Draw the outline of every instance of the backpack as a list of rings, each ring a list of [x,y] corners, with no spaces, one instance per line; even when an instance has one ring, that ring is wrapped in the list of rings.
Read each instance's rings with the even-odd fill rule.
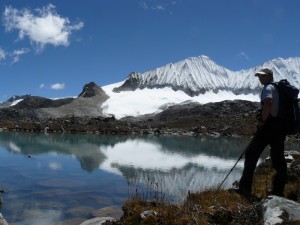
[[[279,94],[279,105],[278,118],[284,121],[285,126],[286,130],[286,134],[288,134],[292,135],[297,134],[300,130],[300,114],[298,102],[298,98],[299,90],[288,82],[286,79],[283,79],[278,82],[275,82],[271,84],[278,88]]]

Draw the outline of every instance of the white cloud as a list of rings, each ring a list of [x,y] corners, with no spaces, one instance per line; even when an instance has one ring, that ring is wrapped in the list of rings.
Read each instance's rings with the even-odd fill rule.
[[[244,52],[240,52],[238,55],[238,57],[244,59],[249,60],[249,56]]]
[[[43,84],[40,84],[39,88],[42,89],[45,87],[45,84],[41,83]]]
[[[15,50],[12,52],[7,52],[4,50],[0,48],[0,61],[8,60],[11,61],[10,65],[14,64],[15,63],[20,61],[20,56],[26,54],[30,52],[31,51],[27,48],[24,48],[16,50]]]
[[[13,51],[13,54],[12,52],[11,56],[13,59],[12,63],[10,64],[13,64],[20,61],[20,56],[26,54],[30,52],[30,50],[26,48],[21,48],[23,49]]]
[[[68,18],[58,15],[55,10],[55,6],[49,3],[49,5],[40,9],[30,10],[25,8],[25,9],[20,10],[10,7],[12,6],[5,7],[4,13],[3,15],[4,25],[7,32],[14,30],[18,30],[19,34],[19,39],[21,40],[28,36],[31,43],[36,46],[38,51],[40,51],[48,44],[56,46],[69,46],[69,39],[72,32],[76,30],[80,30],[83,26],[83,22],[79,22],[72,24],[71,23]]]
[[[140,5],[143,9],[148,10],[148,4],[147,6],[146,2],[141,2]]]
[[[49,165],[50,169],[56,171],[54,170],[59,170],[63,167],[62,166],[60,163],[54,162],[50,162]]]
[[[159,5],[151,7],[155,10],[157,10],[161,11],[165,9],[163,6]]]
[[[6,52],[2,49],[0,47],[0,61],[5,59],[6,57]]]
[[[169,11],[171,7],[175,6],[178,3],[175,1],[166,1],[154,0],[156,1],[150,0],[144,0],[139,2],[140,6],[145,10],[161,11],[161,12],[165,11]],[[172,13],[172,11],[169,12]]]
[[[65,88],[65,84],[63,83],[58,83],[51,85],[51,89],[56,90],[60,90]]]

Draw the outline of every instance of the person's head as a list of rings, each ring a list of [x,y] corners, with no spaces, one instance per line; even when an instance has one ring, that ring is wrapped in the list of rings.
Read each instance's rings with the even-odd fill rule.
[[[265,67],[265,68],[260,69],[259,71],[255,73],[255,77],[256,75],[259,79],[261,83],[261,84],[265,84],[269,83],[273,81],[273,71],[270,69]]]

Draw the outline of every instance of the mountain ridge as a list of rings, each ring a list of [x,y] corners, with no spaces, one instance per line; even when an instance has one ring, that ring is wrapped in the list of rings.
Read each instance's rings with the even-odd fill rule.
[[[260,87],[259,81],[254,75],[257,70],[262,67],[268,67],[272,69],[274,73],[274,80],[287,79],[298,88],[300,88],[300,57],[281,58],[277,58],[266,62],[261,65],[250,68],[237,71],[230,70],[217,64],[208,57],[203,55],[196,57],[191,57],[180,61],[176,63],[170,63],[152,70],[149,70],[143,73],[135,72],[130,73],[123,84],[112,91],[117,92],[132,90],[150,88],[148,89],[170,87],[175,91],[180,90],[191,96],[196,96],[211,91],[216,93],[219,91],[229,91],[235,94],[240,94],[259,93]]]

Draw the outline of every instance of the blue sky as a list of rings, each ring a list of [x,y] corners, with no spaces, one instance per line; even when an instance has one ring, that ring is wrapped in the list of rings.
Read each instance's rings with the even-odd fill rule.
[[[24,1],[16,0],[0,0],[0,101],[4,101],[13,95],[31,94],[46,97],[53,97],[74,96],[80,93],[84,84],[93,81],[102,86],[124,80],[129,73],[133,71],[142,72],[187,58],[202,55],[208,56],[218,64],[232,70],[245,69],[259,65],[269,60],[280,57],[286,58],[300,56],[300,0],[151,0],[28,0]]]

